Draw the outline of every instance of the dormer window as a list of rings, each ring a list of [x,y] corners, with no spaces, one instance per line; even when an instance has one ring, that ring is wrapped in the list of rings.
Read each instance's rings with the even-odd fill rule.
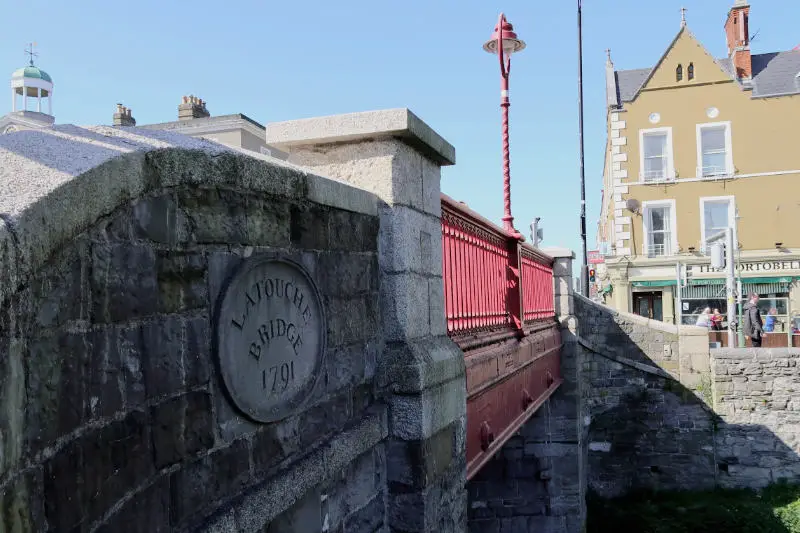
[[[680,82],[681,81],[683,80],[683,68],[681,64],[680,63],[677,67],[676,72],[676,81]]]
[[[687,73],[688,79],[689,81],[693,80],[695,75],[693,62],[688,66]]]

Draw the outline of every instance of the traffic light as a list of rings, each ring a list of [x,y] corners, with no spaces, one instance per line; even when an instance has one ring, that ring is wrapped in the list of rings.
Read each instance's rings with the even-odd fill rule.
[[[589,280],[592,284],[593,283],[596,281],[596,273],[595,269],[590,269],[589,272]]]

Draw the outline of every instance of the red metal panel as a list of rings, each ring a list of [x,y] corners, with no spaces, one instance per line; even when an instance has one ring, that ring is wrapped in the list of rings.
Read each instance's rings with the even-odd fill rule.
[[[511,341],[493,346],[489,349],[470,353],[466,358],[468,399],[467,404],[467,445],[468,479],[472,477],[533,414],[563,381],[560,371],[560,333],[554,324],[543,331],[540,331],[521,341]]]
[[[523,247],[521,253],[523,308],[524,321],[527,323],[555,316],[554,302],[552,260],[537,254],[531,249]]]

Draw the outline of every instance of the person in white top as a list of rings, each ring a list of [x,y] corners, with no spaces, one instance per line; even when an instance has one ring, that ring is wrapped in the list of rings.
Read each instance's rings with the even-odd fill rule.
[[[702,327],[711,328],[712,324],[711,315],[711,309],[708,307],[706,307],[698,318],[695,326]]]

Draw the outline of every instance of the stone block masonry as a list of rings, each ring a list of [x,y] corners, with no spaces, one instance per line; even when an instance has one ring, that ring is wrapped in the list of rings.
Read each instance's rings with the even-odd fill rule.
[[[614,497],[638,490],[683,489],[705,489],[715,486],[716,470],[713,442],[714,417],[708,389],[709,363],[707,332],[701,328],[673,326],[626,313],[619,313],[575,294],[575,307],[578,320],[576,334],[578,342],[584,354],[581,371],[582,386],[586,416],[587,478],[588,489],[601,497]]]
[[[147,129],[63,126],[0,137],[0,332],[0,531],[273,532],[459,532],[465,530],[465,393],[463,355],[445,335],[441,276],[438,166],[454,159],[453,148],[407,110],[323,120],[350,135],[353,124],[370,132],[345,147],[361,181],[354,186],[261,156],[244,156],[207,141]],[[348,173],[334,165],[321,170],[341,180]],[[406,257],[393,251],[400,247],[414,250]]]
[[[390,528],[387,501],[388,402],[377,381],[379,358],[386,343],[381,323],[378,200],[372,193],[263,158],[244,157],[207,142],[153,130],[59,127],[53,130],[29,131],[0,136],[0,214],[0,531],[219,531],[337,531],[345,533],[372,533]],[[261,425],[240,414],[227,395],[214,358],[215,316],[226,281],[240,264],[265,254],[278,255],[301,265],[316,284],[327,319],[327,357],[303,406],[279,421]]]
[[[800,360],[800,350],[791,348],[774,349],[722,349],[712,350],[713,389],[715,410],[719,417],[715,442],[718,461],[720,485],[727,487],[760,487],[783,479],[793,482],[800,482]]]
[[[380,200],[379,265],[381,276],[381,327],[387,339],[378,363],[379,383],[387,390],[390,422],[387,459],[388,519],[391,530],[404,533],[429,532],[445,533],[466,531],[465,458],[466,394],[463,353],[446,335],[441,250],[440,166],[455,163],[455,149],[406,108],[269,124],[266,129],[267,143],[289,153],[288,161],[310,168],[317,173],[339,179],[375,193]]]
[[[707,332],[704,328],[678,327],[611,310],[575,295],[579,342],[585,351],[582,378],[588,425],[588,486],[601,497],[612,497],[638,490],[701,490],[716,487],[757,489],[782,480],[800,483],[800,442],[797,438],[800,418],[794,415],[793,391],[800,388],[800,372],[797,367],[800,349],[709,349]]]

